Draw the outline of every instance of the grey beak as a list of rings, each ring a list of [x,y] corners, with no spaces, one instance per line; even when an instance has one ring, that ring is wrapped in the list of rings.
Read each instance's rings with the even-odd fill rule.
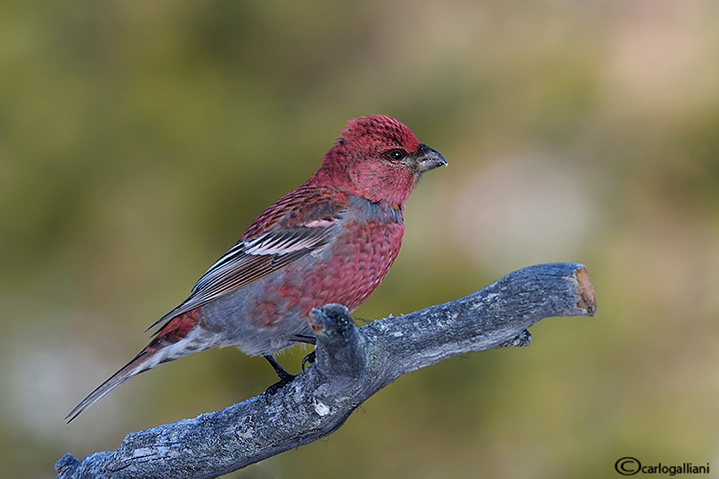
[[[418,170],[421,173],[443,166],[448,166],[448,164],[442,155],[436,150],[423,144],[420,144],[417,157],[416,159]]]

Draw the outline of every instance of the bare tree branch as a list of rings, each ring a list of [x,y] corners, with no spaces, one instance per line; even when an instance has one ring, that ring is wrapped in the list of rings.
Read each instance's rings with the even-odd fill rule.
[[[79,461],[67,453],[56,465],[57,477],[62,479],[97,478],[214,478],[326,436],[338,429],[355,409],[376,392],[404,374],[457,355],[499,347],[528,345],[531,337],[526,329],[542,318],[556,316],[594,315],[596,306],[592,287],[583,264],[540,264],[512,273],[493,284],[464,298],[398,317],[391,317],[357,328],[345,307],[338,305],[329,305],[313,310],[311,324],[317,337],[316,362],[292,381],[272,393],[268,392],[222,410],[127,435],[117,451],[96,453]]]

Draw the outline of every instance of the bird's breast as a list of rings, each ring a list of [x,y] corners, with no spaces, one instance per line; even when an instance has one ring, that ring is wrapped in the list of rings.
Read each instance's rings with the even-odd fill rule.
[[[319,303],[324,304],[332,302],[343,304],[352,310],[358,307],[379,285],[388,273],[399,252],[404,231],[401,209],[356,198],[350,205],[349,213],[342,221],[340,231],[329,246],[321,263],[314,266],[308,274],[310,282],[318,284],[312,308]]]
[[[389,271],[400,250],[404,227],[400,212],[390,207],[359,202],[347,210],[337,225],[337,231],[332,240],[316,254],[310,254],[284,267],[263,280],[262,293],[256,298],[257,302],[250,309],[248,319],[261,327],[274,328],[278,326],[277,321],[281,321],[289,316],[304,321],[312,308],[331,303],[343,304],[351,310],[355,309],[378,287]]]

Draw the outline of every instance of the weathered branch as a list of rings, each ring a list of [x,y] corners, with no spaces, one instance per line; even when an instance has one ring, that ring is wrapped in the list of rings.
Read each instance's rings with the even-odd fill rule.
[[[526,329],[542,318],[556,316],[593,315],[596,307],[593,290],[584,266],[577,264],[545,264],[522,269],[467,297],[398,317],[390,317],[356,328],[346,308],[332,304],[313,310],[311,323],[317,337],[316,362],[292,381],[271,394],[267,392],[226,409],[127,435],[117,451],[96,453],[79,461],[68,453],[55,464],[59,479],[94,478],[213,478],[326,436],[339,428],[356,408],[373,394],[402,375],[453,356],[497,347],[528,344],[531,337]]]

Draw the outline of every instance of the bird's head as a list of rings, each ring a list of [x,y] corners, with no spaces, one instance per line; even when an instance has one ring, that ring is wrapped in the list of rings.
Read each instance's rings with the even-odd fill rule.
[[[448,164],[439,152],[419,142],[410,129],[396,119],[380,115],[372,115],[349,121],[346,128],[340,133],[340,137],[324,157],[322,165],[316,174],[325,178],[333,184],[370,201],[386,203],[396,207],[402,207],[422,173]]]

